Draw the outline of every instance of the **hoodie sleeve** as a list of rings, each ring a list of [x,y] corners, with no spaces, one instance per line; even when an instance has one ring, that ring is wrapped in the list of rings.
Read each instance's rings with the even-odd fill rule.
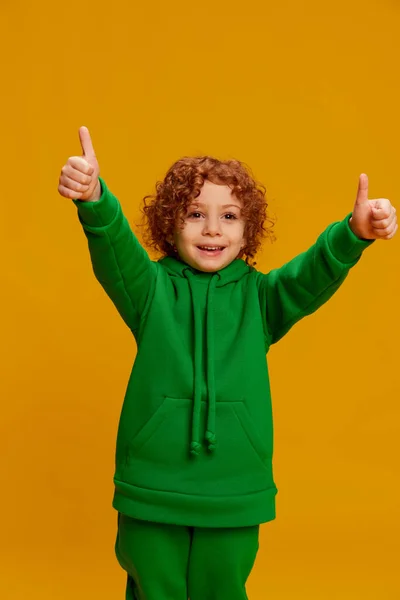
[[[260,302],[264,320],[264,328],[270,344],[275,343],[285,335],[296,322],[315,311],[334,295],[348,275],[349,271],[359,260],[364,249],[372,244],[374,240],[362,240],[353,233],[349,225],[350,213],[344,220],[330,225],[318,238],[314,245],[281,267],[273,270],[266,274],[258,273],[258,287]]]
[[[141,318],[146,310],[147,304],[152,292],[156,276],[156,267],[132,231],[118,200],[109,190],[104,181],[100,179],[102,194],[99,200],[94,202],[73,201],[78,209],[78,216],[87,239],[94,274],[116,307],[121,316],[130,329],[134,331],[138,326]]]

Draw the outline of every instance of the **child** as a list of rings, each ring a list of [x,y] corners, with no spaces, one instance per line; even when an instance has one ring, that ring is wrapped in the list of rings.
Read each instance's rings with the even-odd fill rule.
[[[387,199],[368,200],[367,176],[361,175],[354,211],[342,221],[329,225],[311,248],[280,268],[264,274],[249,265],[265,233],[266,205],[264,191],[238,161],[219,161],[209,157],[181,159],[171,167],[155,196],[144,199],[150,243],[165,255],[157,262],[151,261],[130,228],[119,203],[99,176],[99,168],[87,128],[79,129],[84,157],[71,157],[61,171],[59,194],[74,201],[88,241],[94,273],[135,337],[138,348],[122,410],[117,438],[114,506],[118,512],[117,558],[128,574],[127,600],[243,600],[247,598],[245,585],[257,555],[259,524],[275,519],[275,486],[272,467],[273,447],[273,424],[266,353],[297,321],[316,310],[334,294],[373,239],[391,239],[397,230],[396,212]]]

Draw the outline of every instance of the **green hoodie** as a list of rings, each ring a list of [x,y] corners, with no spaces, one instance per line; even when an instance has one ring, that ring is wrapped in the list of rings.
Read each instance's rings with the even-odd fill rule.
[[[200,272],[171,256],[152,262],[131,230],[118,201],[101,179],[102,195],[99,201],[91,203],[76,201],[80,221],[87,237],[94,273],[135,337],[137,353],[126,392],[117,435],[114,508],[137,519],[191,526],[218,527],[251,526],[274,519],[277,488],[273,476],[273,425],[269,378],[266,355],[271,345],[283,337],[297,321],[316,310],[334,294],[371,241],[360,240],[351,232],[347,219],[330,225],[310,248],[280,268],[265,275],[238,258],[216,273]]]

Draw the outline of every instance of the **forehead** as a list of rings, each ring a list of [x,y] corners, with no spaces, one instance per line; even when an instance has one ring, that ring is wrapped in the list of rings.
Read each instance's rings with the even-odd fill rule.
[[[209,205],[213,204],[220,205],[236,205],[240,207],[243,206],[241,202],[232,192],[231,188],[226,185],[221,185],[215,184],[206,180],[201,190],[201,192],[197,198],[193,200],[193,204],[200,203]]]

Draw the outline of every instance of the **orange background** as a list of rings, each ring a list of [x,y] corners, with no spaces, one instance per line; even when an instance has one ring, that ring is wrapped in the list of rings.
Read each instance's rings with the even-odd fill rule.
[[[113,556],[117,514],[111,508],[115,435],[120,409],[135,350],[132,337],[92,274],[86,242],[71,202],[57,196],[58,175],[68,156],[79,153],[78,126],[89,126],[105,180],[120,200],[131,223],[139,222],[141,201],[174,160],[185,154],[204,153],[244,160],[267,187],[271,210],[277,217],[277,243],[265,245],[257,266],[264,270],[276,267],[312,244],[323,228],[352,210],[359,173],[370,175],[370,198],[386,197],[399,204],[400,7],[394,0],[236,2],[229,1],[173,2],[39,2],[1,2],[2,206],[1,215],[2,279],[0,467],[1,477],[0,598],[10,599],[70,600],[124,598],[125,577]],[[398,338],[400,331],[399,234],[391,242],[377,242],[367,252],[335,297],[315,314],[299,323],[269,354],[275,421],[275,477],[278,488],[276,520],[262,527],[260,554],[248,586],[250,599],[394,600],[400,598],[400,581],[398,577],[400,527]]]

